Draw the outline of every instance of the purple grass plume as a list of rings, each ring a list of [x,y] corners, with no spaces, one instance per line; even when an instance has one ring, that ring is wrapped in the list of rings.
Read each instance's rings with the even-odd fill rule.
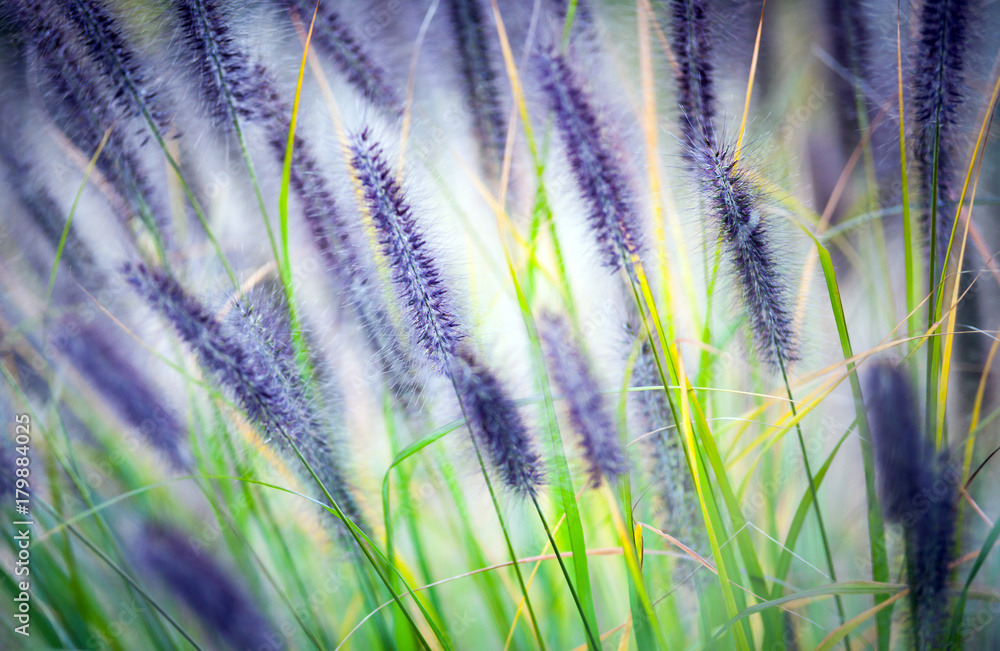
[[[309,143],[297,132],[293,137],[289,184],[290,188],[298,198],[308,228],[315,244],[329,270],[341,286],[346,286],[353,272],[360,264],[349,235],[350,227],[335,199]],[[257,99],[258,115],[262,120],[269,147],[279,165],[284,163],[291,117],[291,110],[282,99],[265,66],[259,63],[254,66],[254,77],[259,80],[261,94]]]
[[[670,0],[671,45],[676,59],[676,74],[678,101],[681,111],[681,123],[685,150],[689,155],[694,147],[716,148],[715,119],[715,95],[713,79],[714,67],[711,58],[711,39],[706,0]]]
[[[763,213],[758,189],[737,166],[736,148],[718,143],[719,137],[715,125],[715,102],[710,28],[706,0],[671,0],[671,16],[679,101],[682,114],[684,155],[700,183],[702,195],[709,213],[719,226],[733,275],[739,287],[756,348],[762,360],[774,367],[784,367],[786,362],[798,360],[797,342],[787,289],[779,272],[768,231],[768,221]]]
[[[123,111],[101,75],[95,62],[86,57],[71,37],[57,29],[44,28],[34,42],[29,57],[36,82],[40,87],[44,103],[58,126],[81,152],[88,157],[97,152],[105,133],[110,129],[110,133],[97,161],[97,169],[124,203],[124,219],[138,218],[155,237],[165,239],[169,237],[170,221],[155,192],[141,161],[140,150],[142,143],[128,128],[129,115]]]
[[[262,309],[256,311],[244,303],[243,322],[220,321],[184,290],[176,280],[163,271],[149,269],[143,264],[128,264],[124,270],[126,279],[158,314],[166,319],[196,354],[202,367],[221,385],[230,391],[249,418],[260,427],[267,436],[275,438],[280,446],[287,449],[293,443],[301,449],[306,460],[348,517],[354,519],[360,516],[327,437],[329,427],[319,421],[293,357],[291,334],[275,312]]]
[[[392,278],[401,303],[409,312],[417,339],[428,355],[432,362],[444,368],[455,354],[464,335],[456,318],[452,315],[437,264],[425,247],[426,243],[394,172],[389,166],[381,148],[367,129],[353,137],[351,148],[353,156],[352,164],[363,195],[366,208],[377,232],[383,256],[392,272]]]
[[[312,39],[317,50],[334,61],[340,71],[354,87],[358,89],[366,98],[392,115],[399,116],[404,111],[399,92],[389,80],[389,74],[364,47],[359,38],[337,11],[331,8],[333,3],[325,1],[319,3]],[[307,26],[317,5],[316,0],[277,0],[289,11],[296,11]]]
[[[417,366],[407,350],[399,344],[397,335],[399,329],[392,319],[385,300],[373,286],[373,277],[351,236],[352,228],[337,202],[325,176],[307,141],[300,134],[294,134],[289,186],[298,200],[309,232],[337,292],[343,296],[346,307],[354,311],[363,328],[365,336],[380,369],[386,376],[395,397],[409,404],[419,398],[421,383],[414,372]],[[266,136],[272,152],[279,163],[284,160],[291,112],[284,104],[273,85],[267,84],[261,105],[267,107],[264,115]],[[258,65],[256,75],[265,80],[269,74],[262,65]]]
[[[538,58],[542,82],[575,178],[583,199],[587,206],[590,225],[603,257],[604,265],[615,272],[641,250],[640,221],[636,211],[634,196],[621,161],[613,145],[609,144],[609,135],[601,126],[591,101],[564,56],[554,53],[543,53]]]
[[[862,136],[861,132],[863,112],[868,111],[868,102],[860,93],[859,86],[864,83],[868,69],[870,52],[870,28],[867,22],[863,0],[824,0],[825,25],[829,34],[831,53],[834,64],[839,67],[833,71],[832,79],[833,85],[832,97],[836,105],[835,115],[838,119],[842,146],[845,156],[849,156]]]
[[[776,368],[798,359],[798,342],[791,308],[793,304],[778,265],[769,234],[769,220],[764,213],[759,190],[737,163],[734,148],[708,149],[703,147],[693,151],[692,158],[697,164],[696,173],[701,176],[702,194],[710,215],[718,224],[733,276],[739,288],[757,352],[762,360]]]
[[[292,408],[287,415],[286,430],[309,464],[345,514],[357,525],[363,526],[362,514],[351,492],[338,443],[334,438],[334,425],[323,404],[325,396],[303,381],[301,369],[297,361],[286,304],[276,295],[269,295],[263,290],[255,290],[237,300],[227,320],[253,358],[263,360],[270,364],[272,374]],[[280,439],[277,444],[291,457],[295,453]],[[319,374],[316,370],[311,379],[321,386]],[[312,366],[318,369],[322,366],[317,363]]]
[[[113,330],[109,333],[106,328],[118,328],[105,320],[103,329],[96,323],[88,323],[73,314],[60,319],[59,327],[50,333],[49,344],[65,356],[93,390],[104,398],[110,406],[176,469],[181,470],[190,467],[186,446],[187,430],[171,409],[163,403],[152,385],[124,354],[123,347],[114,340],[118,333]]]
[[[21,142],[2,134],[0,138],[0,173],[4,174],[15,191],[16,197],[33,223],[37,226],[53,252],[58,248],[60,240],[65,236],[61,265],[66,265],[79,283],[90,291],[96,291],[103,281],[102,274],[98,267],[93,253],[89,246],[79,235],[78,225],[73,221],[66,227],[66,215],[44,183],[42,175],[38,171],[38,166],[24,156],[21,149]],[[10,116],[0,107],[0,120],[9,123]],[[24,124],[18,120],[15,124],[20,128]]]
[[[701,522],[702,517],[679,432],[676,427],[664,389],[647,390],[632,393],[632,400],[638,411],[638,420],[647,436],[643,442],[657,489],[655,494],[656,510],[662,522],[681,540],[697,551],[702,551],[708,548]],[[650,340],[635,329],[631,324],[626,324],[626,333],[631,344],[640,336],[642,341],[634,364],[630,383],[633,388],[663,386]]]
[[[959,475],[948,465],[946,455],[936,453],[919,422],[919,417],[905,369],[887,362],[879,362],[869,372],[865,392],[882,507],[886,520],[900,524],[904,533],[907,578],[910,586],[911,621],[914,646],[921,651],[942,648],[950,618],[949,565],[954,555]]]
[[[488,462],[509,489],[518,496],[534,496],[543,483],[544,477],[541,460],[534,448],[530,434],[519,413],[517,406],[510,397],[506,389],[492,371],[480,363],[471,352],[464,348],[454,357],[450,371],[470,432],[485,449]]]
[[[626,460],[615,422],[604,397],[601,393],[593,371],[585,353],[563,317],[549,313],[541,316],[538,323],[538,331],[545,355],[549,374],[565,402],[572,427],[581,437],[585,457],[589,465],[592,485],[597,488],[605,478],[611,484],[626,470]]]
[[[260,99],[267,96],[269,88],[273,83],[268,79],[259,75],[248,54],[236,46],[231,35],[223,2],[219,0],[178,0],[176,5],[183,37],[192,55],[200,81],[202,97],[208,106],[209,113],[217,123],[231,127],[240,120],[258,120],[265,116],[271,108]]]
[[[415,217],[381,149],[366,129],[352,139],[353,166],[367,210],[372,220],[384,258],[391,271],[399,302],[409,314],[416,341],[430,362],[453,383],[472,435],[485,446],[487,460],[510,489],[520,495],[534,495],[542,480],[539,457],[534,452],[529,432],[502,384],[488,368],[478,362],[466,346],[461,346],[466,333],[451,312],[450,302],[437,265],[428,249]]]
[[[156,128],[163,130],[169,126],[170,114],[161,98],[153,89],[148,75],[139,62],[135,51],[124,35],[118,22],[100,0],[70,0],[58,3],[49,2],[50,6],[58,4],[58,8],[53,8],[53,16],[61,14],[72,23],[79,34],[88,54],[97,64],[110,87],[111,93],[123,110],[133,117],[145,114]]]
[[[264,358],[240,345],[237,334],[219,322],[204,306],[188,293],[174,278],[164,271],[151,269],[140,263],[125,265],[123,271],[127,280],[155,311],[167,320],[196,354],[202,366],[222,385],[231,390],[249,417],[264,426],[269,435],[278,435],[288,421],[282,417],[293,413],[295,408],[280,381]]]
[[[475,135],[479,144],[484,167],[491,172],[499,171],[506,145],[507,116],[502,104],[496,64],[491,46],[495,38],[495,30],[487,21],[481,0],[447,0],[449,14],[465,89],[467,106],[473,117]]]
[[[206,550],[195,545],[191,538],[178,531],[159,524],[147,523],[136,541],[134,550],[139,566],[166,588],[173,597],[198,617],[205,629],[228,647],[240,651],[248,649],[284,649],[285,645],[278,631],[270,621],[265,611],[258,606],[234,575],[209,556]]]
[[[969,45],[969,23],[977,3],[973,0],[922,0],[915,4],[914,24],[915,34],[908,82],[910,95],[908,124],[913,142],[912,150],[924,209],[920,212],[925,233],[929,238],[932,226],[930,205],[936,198],[938,205],[936,212],[936,240],[937,272],[941,273],[954,221],[954,208],[950,206],[958,200],[960,163],[958,147],[961,125],[961,108],[965,98],[964,87]]]

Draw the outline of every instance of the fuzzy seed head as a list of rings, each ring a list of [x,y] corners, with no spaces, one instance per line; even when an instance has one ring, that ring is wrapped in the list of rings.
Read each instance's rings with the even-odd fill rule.
[[[96,167],[122,200],[123,219],[139,218],[152,233],[164,238],[169,234],[169,219],[160,205],[157,196],[141,162],[141,143],[128,128],[130,116],[111,93],[95,62],[88,58],[68,35],[55,28],[38,33],[29,55],[35,78],[41,90],[43,100],[55,122],[79,150],[89,157],[100,150]],[[106,132],[109,136],[101,147]]]
[[[976,0],[922,0],[916,3],[915,36],[909,80],[910,99],[908,120],[913,140],[912,150],[923,201],[928,207],[936,195],[939,206],[936,211],[936,230],[938,273],[944,261],[954,221],[954,209],[950,203],[958,200],[957,163],[961,125],[961,108],[965,99],[964,86],[969,44],[968,26],[977,5]],[[931,230],[930,209],[926,207],[920,212],[925,234],[929,237]],[[937,187],[933,186],[936,165]]]
[[[308,386],[297,359],[286,304],[262,290],[256,290],[238,299],[227,320],[250,358],[259,359],[270,368],[273,380],[278,389],[274,394],[285,396],[281,402],[287,406],[283,414],[275,414],[284,419],[285,431],[300,450],[308,463],[343,511],[355,524],[363,525],[362,514],[350,490],[342,458],[333,436],[333,425],[321,407],[323,396]],[[280,437],[275,441],[288,457],[294,458],[294,452],[284,438]]]
[[[389,74],[364,47],[355,33],[329,2],[320,2],[312,38],[318,51],[331,58],[348,81],[371,101],[392,115],[400,116],[404,110],[398,91],[389,80]],[[312,0],[278,0],[289,10],[297,11],[301,19],[308,20],[316,8],[316,2]]]
[[[564,318],[551,314],[544,314],[539,321],[539,333],[546,357],[548,370],[556,387],[565,399],[571,424],[581,437],[585,455],[588,462],[593,486],[599,486],[604,477],[611,483],[625,471],[626,461],[614,422],[589,363]]]
[[[177,281],[163,271],[150,270],[142,264],[127,265],[124,271],[127,279],[152,308],[167,320],[196,354],[203,368],[232,393],[249,418],[281,447],[288,449],[293,441],[301,450],[307,461],[347,515],[357,522],[360,514],[350,494],[329,438],[329,425],[321,420],[310,395],[305,386],[295,358],[287,317],[274,306],[253,298],[240,304],[227,321],[219,321],[183,289]]]
[[[146,111],[155,126],[162,130],[169,126],[169,114],[159,97],[152,89],[150,81],[139,63],[135,52],[123,34],[117,20],[111,15],[99,0],[71,0],[59,4],[58,12],[64,12],[65,17],[72,22],[79,34],[89,55],[99,66],[104,77],[110,84],[110,91],[124,111],[134,118]]]
[[[479,363],[469,351],[463,350],[455,357],[451,372],[471,435],[475,437],[485,449],[487,461],[509,489],[519,496],[534,496],[544,481],[541,461],[534,449],[532,440],[515,404],[497,377],[487,368]]]
[[[127,280],[156,312],[166,319],[197,355],[202,366],[222,385],[231,390],[250,418],[264,426],[269,435],[279,435],[289,421],[295,410],[278,374],[273,373],[268,359],[258,350],[240,344],[239,333],[221,323],[199,302],[187,293],[175,279],[163,271],[150,269],[141,264],[126,264],[124,271]]]
[[[713,77],[714,68],[711,58],[711,41],[706,0],[670,0],[670,23],[672,27],[672,47],[676,60],[676,72],[677,88],[684,142],[688,151],[693,147],[716,148],[716,138],[714,120],[716,110]]]
[[[913,509],[913,499],[926,480],[923,476],[931,451],[923,436],[916,405],[904,370],[887,362],[879,362],[869,371],[865,392],[871,434],[879,480],[882,509],[888,521],[899,522]]]
[[[886,362],[879,362],[869,371],[865,393],[883,512],[888,521],[898,523],[903,527],[915,649],[926,650],[941,648],[949,621],[949,599],[948,588],[949,564],[953,558],[959,476],[948,464],[946,456],[936,454],[921,425],[905,369]]]
[[[455,354],[463,334],[458,323],[449,311],[448,300],[437,265],[426,246],[426,242],[400,186],[388,164],[380,147],[366,129],[355,137],[352,144],[353,168],[363,192],[365,204],[379,237],[382,253],[392,272],[392,277],[401,303],[413,319],[413,328],[417,338],[432,362],[445,366]]]
[[[488,169],[498,170],[503,158],[506,142],[506,115],[501,103],[493,52],[490,47],[495,31],[486,22],[481,0],[448,0],[448,10],[457,47],[466,94],[466,102],[473,116],[476,137],[479,143],[484,164]]]
[[[776,368],[798,359],[797,344],[789,293],[776,262],[768,231],[769,221],[764,214],[758,190],[737,164],[734,149],[712,150],[702,147],[693,151],[692,158],[696,162],[709,212],[719,226],[733,276],[740,290],[757,351],[762,360]]]
[[[191,52],[200,82],[203,99],[208,105],[209,114],[220,124],[232,128],[234,119],[257,120],[268,116],[272,107],[260,99],[273,94],[274,83],[268,78],[259,76],[260,70],[253,66],[247,53],[238,48],[231,36],[223,1],[217,0],[179,0],[176,5],[182,33]]]
[[[546,53],[538,57],[542,82],[575,178],[582,197],[588,208],[590,225],[604,258],[604,265],[616,272],[626,260],[639,253],[641,246],[640,220],[637,215],[632,192],[620,160],[599,121],[590,100],[564,57],[556,53]]]
[[[200,548],[191,543],[191,537],[158,524],[147,524],[136,544],[135,552],[142,567],[160,581],[174,597],[186,606],[200,619],[207,630],[212,632],[233,649],[273,648],[273,641],[282,639],[263,611],[254,602],[235,578]]]

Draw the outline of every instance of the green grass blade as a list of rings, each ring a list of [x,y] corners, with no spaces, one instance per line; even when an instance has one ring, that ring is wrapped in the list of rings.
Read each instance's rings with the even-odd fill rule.
[[[989,554],[1000,536],[1000,519],[999,517],[988,533],[967,577],[955,606],[948,637],[957,648],[961,648],[960,632],[965,606],[970,588],[975,577],[983,566]]]

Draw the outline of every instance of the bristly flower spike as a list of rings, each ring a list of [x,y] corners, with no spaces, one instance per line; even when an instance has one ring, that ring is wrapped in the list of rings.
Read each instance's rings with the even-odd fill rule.
[[[199,302],[187,293],[175,279],[163,271],[151,269],[140,263],[124,265],[123,272],[126,279],[156,312],[166,319],[196,354],[202,366],[215,377],[218,382],[232,391],[251,420],[264,424],[270,435],[278,434],[276,429],[285,427],[288,419],[282,417],[293,413],[294,407],[270,365],[258,355],[240,345],[237,334],[222,324]]]
[[[58,29],[43,26],[31,51],[30,59],[37,81],[54,120],[76,147],[90,157],[99,150],[105,132],[110,131],[97,162],[97,168],[125,204],[123,219],[139,218],[150,232],[162,242],[169,237],[170,220],[156,200],[156,195],[142,165],[139,148],[141,144],[128,132],[127,121],[130,117],[109,91],[94,62],[85,56],[71,37]]]
[[[957,522],[958,474],[948,465],[946,455],[936,454],[921,425],[905,369],[887,362],[879,362],[869,371],[865,393],[883,512],[888,521],[901,524],[904,532],[907,577],[910,588],[911,620],[915,647],[921,651],[943,648],[950,619],[950,598],[948,589],[949,565],[952,559]]]
[[[156,127],[164,131],[169,125],[169,114],[157,95],[151,88],[150,82],[138,62],[135,51],[125,38],[117,21],[107,10],[99,0],[72,0],[60,4],[54,11],[65,15],[76,27],[81,36],[89,56],[98,63],[105,78],[110,81],[114,97],[129,114],[136,118],[144,111]]]
[[[705,0],[671,0],[671,13],[679,102],[682,111],[684,155],[698,179],[709,211],[719,225],[724,245],[728,252],[732,272],[739,286],[756,348],[764,361],[777,368],[798,358],[796,336],[786,288],[776,265],[758,190],[743,171],[737,167],[738,153],[735,148],[720,144],[714,121],[715,115],[710,29]]]
[[[530,434],[506,389],[492,371],[480,363],[469,350],[463,348],[454,358],[449,370],[472,435],[484,445],[489,463],[500,476],[505,485],[517,495],[534,497],[544,480],[541,461],[535,450]]]
[[[388,73],[362,45],[358,37],[329,2],[319,2],[313,39],[318,50],[333,60],[350,83],[363,93],[368,99],[394,116],[402,115],[403,107],[397,90],[390,82]],[[297,11],[301,20],[309,21],[317,5],[316,0],[278,0],[286,9]]]
[[[478,362],[467,346],[463,346],[464,329],[450,311],[450,302],[437,265],[425,246],[426,242],[393,171],[386,162],[381,148],[366,129],[355,136],[352,143],[353,166],[366,209],[377,232],[382,254],[391,271],[399,302],[412,320],[412,330],[425,355],[453,384],[472,436],[484,444],[488,461],[508,488],[521,495],[534,495],[543,481],[539,458],[534,451],[530,435],[519,414],[516,406],[499,380],[487,367]]]
[[[710,58],[711,43],[706,4],[706,0],[670,0],[670,23],[672,27],[672,47],[676,60],[676,74],[683,135],[685,151],[690,153],[692,147],[703,146],[714,149],[716,145],[715,122],[715,99],[713,79],[713,64]]]
[[[268,296],[264,290],[254,290],[237,300],[226,321],[252,359],[262,360],[270,366],[273,379],[278,383],[291,408],[286,416],[286,431],[299,448],[307,462],[347,516],[358,526],[363,526],[362,514],[352,494],[334,436],[334,427],[321,407],[323,398],[318,391],[313,391],[303,379],[302,370],[297,360],[286,304],[277,296]],[[287,443],[279,437],[275,442],[291,456]]]
[[[581,436],[584,453],[590,467],[592,485],[597,487],[605,477],[610,483],[625,471],[626,461],[612,416],[609,412],[585,353],[580,347],[564,318],[547,312],[539,318],[538,329],[551,378],[565,401],[572,426]]]
[[[924,482],[922,476],[928,459],[933,453],[923,435],[917,407],[909,381],[903,370],[890,362],[876,362],[868,373],[865,389],[865,396],[879,482],[879,491],[882,510],[888,520],[895,522],[902,521],[913,507],[913,499]]]
[[[417,339],[424,348],[432,362],[444,368],[457,352],[458,345],[464,335],[457,321],[450,311],[437,264],[425,249],[425,241],[393,171],[386,162],[382,149],[367,129],[353,137],[351,148],[353,159],[352,164],[363,194],[365,205],[377,232],[382,252],[389,267],[401,302],[410,313]]]
[[[394,335],[399,327],[393,322],[383,298],[372,286],[372,278],[350,234],[352,227],[345,218],[307,140],[297,133],[293,136],[293,154],[291,159],[289,184],[299,201],[307,227],[331,277],[335,290],[344,296],[346,306],[354,310],[364,329],[368,341],[388,377],[396,397],[408,401],[417,397],[420,387],[414,373],[416,365]],[[266,84],[260,102],[267,141],[276,160],[283,161],[286,153],[290,113],[273,84]],[[262,64],[256,64],[255,75],[260,79],[267,79],[269,73]]]
[[[355,518],[358,514],[351,500],[341,505],[340,500],[349,496],[340,472],[329,458],[310,457],[309,452],[324,444],[318,432],[317,416],[292,362],[291,337],[286,325],[279,327],[273,315],[266,319],[267,331],[262,324],[246,321],[244,327],[236,327],[230,322],[221,322],[183,289],[175,279],[163,271],[149,269],[143,264],[128,264],[123,270],[127,280],[157,313],[166,319],[196,354],[202,367],[231,392],[248,417],[281,444],[296,444],[347,516]],[[324,478],[323,472],[335,473]],[[324,460],[332,462],[324,467]]]
[[[759,191],[738,164],[733,148],[711,150],[701,146],[690,156],[696,163],[708,209],[718,224],[728,253],[732,274],[739,286],[757,351],[765,361],[778,368],[798,359],[797,339],[788,291],[776,262],[768,231],[768,220],[763,211]]]
[[[257,607],[241,585],[202,548],[192,543],[192,538],[159,524],[147,523],[136,542],[134,552],[143,568],[158,579],[173,595],[201,620],[207,630],[219,636],[226,645],[234,649],[285,648],[277,631],[270,622],[265,612]]]
[[[609,134],[602,128],[590,100],[563,55],[555,53],[542,53],[538,58],[543,86],[570,161],[571,167],[582,197],[588,207],[590,226],[603,255],[605,266],[615,272],[641,250],[640,220],[637,215],[632,192],[618,156],[608,139]]]
[[[912,131],[914,159],[925,206],[921,212],[925,233],[929,236],[932,228],[930,221],[932,201],[937,200],[935,235],[936,239],[937,273],[941,273],[954,221],[953,209],[941,203],[958,201],[955,162],[958,132],[960,128],[960,108],[964,99],[963,88],[969,39],[968,25],[977,0],[922,0],[916,4],[915,23],[916,34],[910,69],[909,87],[911,95],[909,125]]]
[[[272,107],[261,101],[262,97],[268,96],[269,86],[274,86],[267,77],[260,77],[247,53],[235,47],[221,0],[178,0],[177,9],[184,38],[191,49],[200,79],[203,98],[208,104],[210,114],[219,124],[233,125],[233,119],[255,120],[265,116]]]
[[[448,0],[448,8],[467,96],[466,102],[473,117],[475,134],[479,143],[484,166],[490,171],[498,171],[505,151],[507,119],[500,100],[500,93],[493,54],[489,46],[495,33],[487,24],[481,0]]]

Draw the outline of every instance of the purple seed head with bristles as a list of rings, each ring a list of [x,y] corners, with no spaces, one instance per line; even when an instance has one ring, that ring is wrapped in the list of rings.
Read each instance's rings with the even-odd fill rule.
[[[370,100],[392,115],[397,116],[402,114],[403,108],[398,91],[389,80],[389,74],[362,45],[356,34],[329,2],[320,2],[312,37],[317,50],[332,59],[349,82]],[[289,11],[294,10],[298,12],[300,19],[309,22],[317,5],[314,0],[279,0]]]
[[[927,651],[944,648],[951,616],[949,581],[950,565],[954,558],[954,546],[958,512],[957,505],[960,477],[957,471],[948,464],[946,455],[932,457],[924,475],[926,481],[919,492],[928,505],[911,526],[903,525],[907,550],[907,576],[911,591],[910,602],[916,648]]]
[[[692,147],[704,146],[714,150],[716,143],[714,120],[715,116],[715,97],[713,85],[713,65],[710,57],[711,49],[710,31],[705,0],[670,0],[670,22],[672,29],[672,47],[676,60],[676,77],[683,135],[686,151],[690,152]]]
[[[293,149],[290,167],[289,185],[301,204],[304,218],[315,243],[329,270],[341,286],[345,286],[354,269],[358,267],[357,255],[350,242],[349,227],[307,141],[297,133],[293,135]],[[286,152],[291,111],[282,100],[273,84],[265,83],[258,101],[264,121],[264,128],[271,151],[279,163],[283,163]],[[254,66],[254,77],[266,80],[271,77],[265,66],[259,63]]]
[[[865,395],[883,512],[887,521],[901,524],[904,534],[907,578],[910,588],[910,602],[914,648],[924,650],[943,648],[949,621],[949,567],[954,555],[959,475],[948,463],[946,453],[937,454],[921,427],[916,405],[905,369],[887,362],[878,362],[869,372],[865,389]]]
[[[776,261],[770,239],[768,218],[764,215],[759,191],[741,168],[745,162],[738,166],[734,148],[710,149],[699,147],[690,154],[696,164],[707,209],[719,226],[732,274],[739,288],[757,352],[764,361],[778,368],[798,359],[797,340],[789,295]]]
[[[656,486],[656,510],[660,516],[660,521],[688,544],[697,551],[705,549],[707,544],[701,522],[701,514],[681,440],[676,428],[667,398],[663,389],[647,390],[631,393],[631,399],[636,405],[641,426],[648,434],[643,442]],[[632,388],[663,386],[650,340],[638,333],[631,324],[626,324],[626,333],[631,344],[635,345],[637,338],[641,338],[631,377]]]
[[[250,358],[263,360],[270,368],[274,380],[280,387],[280,393],[288,397],[283,401],[290,407],[284,415],[286,431],[299,448],[308,463],[348,517],[359,526],[363,524],[361,512],[351,492],[340,454],[333,436],[333,425],[321,409],[323,396],[308,387],[297,360],[286,304],[264,290],[257,289],[238,299],[224,324],[230,326]],[[276,443],[291,456],[295,455],[280,437]]]
[[[166,129],[169,123],[169,114],[152,88],[146,74],[138,62],[135,52],[124,36],[118,23],[99,0],[71,0],[59,4],[59,8],[53,11],[63,14],[76,28],[90,57],[97,62],[105,79],[110,83],[111,94],[129,115],[136,117],[145,112],[157,129]]]
[[[273,307],[267,307],[260,303],[242,303],[232,319],[220,322],[182,288],[176,280],[164,272],[149,269],[142,264],[126,265],[124,272],[127,279],[152,308],[167,320],[196,354],[202,367],[232,393],[249,418],[282,447],[295,443],[346,514],[357,522],[360,514],[350,494],[329,440],[329,424],[322,423],[298,371],[286,318]]]
[[[140,154],[141,143],[127,128],[130,117],[121,107],[104,82],[95,63],[86,56],[69,36],[56,29],[46,29],[40,32],[30,51],[29,57],[35,80],[42,92],[42,97],[55,122],[79,150],[87,156],[93,156],[101,147],[97,168],[126,205],[124,219],[139,218],[151,232],[164,239],[169,236],[170,222],[144,169]],[[103,137],[110,129],[107,139],[101,148]]]
[[[142,264],[127,264],[123,270],[127,280],[156,312],[166,319],[196,354],[202,366],[222,385],[231,390],[251,420],[262,424],[269,435],[278,435],[287,426],[296,407],[278,375],[273,372],[272,363],[257,349],[240,345],[239,333],[221,323],[199,302],[187,293],[174,278],[163,271],[150,269]]]
[[[344,218],[325,177],[307,141],[299,135],[294,135],[289,185],[299,201],[309,231],[337,291],[343,295],[348,307],[353,308],[365,331],[366,336],[397,397],[409,401],[419,393],[420,383],[414,372],[417,365],[395,335],[399,329],[392,319],[385,301],[373,287],[371,271],[367,271],[351,235],[351,226]],[[269,107],[265,127],[268,143],[277,160],[282,161],[286,153],[289,112],[272,85],[260,102]],[[263,78],[269,73],[258,63],[256,75]]]
[[[563,55],[545,52],[538,59],[544,90],[555,118],[576,181],[583,199],[588,207],[590,226],[603,255],[605,266],[615,271],[641,249],[640,221],[637,215],[632,192],[620,159],[601,126],[590,100]]]
[[[935,194],[938,202],[936,230],[938,269],[943,264],[954,220],[954,208],[941,203],[958,201],[955,161],[961,124],[961,109],[965,96],[963,91],[969,46],[968,26],[978,2],[974,0],[922,0],[916,4],[914,45],[909,75],[910,100],[908,121],[913,141],[913,154],[925,209],[921,213],[925,234],[931,235],[930,206]],[[937,187],[934,187],[935,155],[936,159]]]
[[[499,170],[506,146],[506,115],[501,103],[493,52],[490,47],[495,32],[487,25],[481,0],[448,0],[448,9],[467,97],[466,102],[473,117],[475,134],[479,143],[484,166],[491,171]]]
[[[868,406],[868,416],[879,481],[881,507],[887,521],[898,522],[906,518],[913,508],[913,499],[925,480],[921,476],[932,453],[923,435],[916,405],[904,370],[888,362],[879,362],[870,369],[865,387],[865,400]]]
[[[107,400],[108,404],[151,445],[164,455],[175,469],[185,469],[188,465],[184,449],[187,432],[175,415],[161,400],[146,378],[122,353],[121,346],[114,341],[112,334],[73,315],[67,315],[60,321],[59,328],[50,334],[49,344],[65,356],[93,389]]]
[[[867,105],[863,102],[859,107],[858,98],[859,87],[865,83],[868,71],[871,39],[868,18],[862,0],[824,0],[825,27],[829,34],[832,60],[840,68],[834,70],[831,78],[834,88],[832,92],[843,147],[846,155],[850,154],[862,136],[861,119],[864,115],[858,110],[867,111]]]
[[[361,187],[366,207],[376,230],[383,255],[392,272],[392,276],[401,303],[409,312],[413,320],[413,328],[417,338],[432,361],[444,367],[454,355],[463,336],[460,326],[449,310],[448,301],[437,265],[426,247],[426,242],[400,186],[384,157],[382,150],[367,129],[353,138],[352,147],[354,172]]]
[[[581,437],[584,453],[590,468],[592,486],[599,486],[603,478],[612,483],[625,469],[626,461],[614,422],[585,354],[579,345],[564,318],[551,314],[545,314],[539,319],[538,330],[547,362],[548,371],[555,385],[565,401],[571,424]]]
[[[145,526],[135,544],[134,553],[141,567],[154,576],[169,590],[173,597],[182,603],[201,620],[206,630],[216,635],[228,646],[234,649],[281,648],[273,646],[275,641],[282,639],[262,609],[258,607],[237,580],[203,550],[192,543],[192,538],[162,525],[149,523]]]
[[[479,363],[472,353],[463,349],[454,358],[449,373],[454,383],[471,434],[485,447],[487,461],[508,488],[520,496],[534,496],[543,483],[543,472],[541,460],[535,450],[530,434],[521,417],[515,404],[498,378],[486,367]]]
[[[260,100],[270,94],[274,83],[267,77],[260,77],[258,69],[253,66],[247,53],[238,48],[231,35],[223,4],[220,0],[178,0],[177,9],[184,38],[191,51],[200,81],[203,98],[208,104],[210,115],[219,123],[231,127],[235,119],[256,120],[267,116],[272,108]]]

